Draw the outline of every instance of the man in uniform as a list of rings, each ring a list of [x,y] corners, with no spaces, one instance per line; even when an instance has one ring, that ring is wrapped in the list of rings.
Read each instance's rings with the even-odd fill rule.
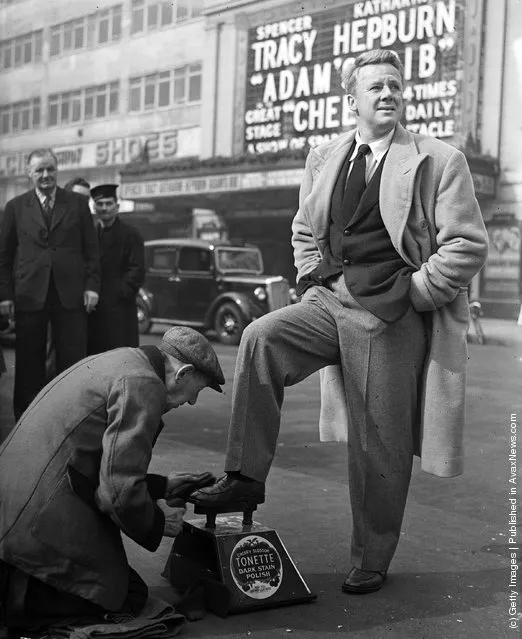
[[[100,296],[96,312],[89,316],[89,355],[124,346],[139,346],[139,337],[136,298],[138,291],[144,280],[144,245],[142,237],[136,229],[118,218],[117,184],[103,184],[90,189],[98,222],[97,228],[100,252],[101,276]]]
[[[192,328],[174,327],[165,332],[160,347],[123,348],[86,358],[57,377],[35,398],[0,449],[0,610],[7,628],[45,628],[72,617],[100,622],[106,612],[140,612],[147,598],[147,587],[128,564],[121,536],[122,532],[149,551],[156,551],[163,536],[173,537],[180,531],[184,508],[168,508],[176,499],[184,501],[191,489],[213,482],[211,473],[157,475],[147,474],[153,447],[160,432],[164,413],[185,403],[195,405],[201,390],[208,387],[220,392],[225,380],[215,352],[206,338]]]

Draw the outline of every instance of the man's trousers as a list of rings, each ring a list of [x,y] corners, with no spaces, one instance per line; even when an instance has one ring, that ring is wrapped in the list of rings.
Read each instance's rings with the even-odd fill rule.
[[[48,382],[46,368],[48,328],[50,323],[56,354],[56,375],[87,356],[87,315],[84,308],[65,309],[61,303],[52,278],[44,307],[37,311],[20,311],[15,308],[16,339],[15,344],[15,357],[14,412],[16,422],[34,398]]]
[[[411,475],[413,452],[413,432],[418,424],[418,393],[427,346],[427,340],[423,317],[411,309],[396,323],[387,324],[362,307],[345,288],[340,300],[331,290],[323,287],[312,287],[306,291],[300,303],[286,307],[257,319],[245,330],[239,350],[234,380],[231,421],[225,471],[236,471],[260,481],[265,481],[275,454],[285,387],[298,383],[314,372],[330,364],[342,364],[349,418],[348,439],[348,474],[353,523],[351,550],[353,564],[362,570],[387,571],[398,543]]]

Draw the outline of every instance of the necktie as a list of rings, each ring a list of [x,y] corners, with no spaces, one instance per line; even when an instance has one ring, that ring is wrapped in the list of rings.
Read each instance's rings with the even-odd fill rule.
[[[357,155],[353,163],[353,166],[348,178],[342,204],[344,212],[345,220],[348,222],[356,210],[362,195],[366,187],[365,172],[366,174],[366,154],[370,151],[370,147],[366,144],[360,144]]]
[[[51,203],[51,198],[48,196],[46,196],[42,204],[42,209],[44,217],[44,219],[48,227],[50,226],[52,214]]]

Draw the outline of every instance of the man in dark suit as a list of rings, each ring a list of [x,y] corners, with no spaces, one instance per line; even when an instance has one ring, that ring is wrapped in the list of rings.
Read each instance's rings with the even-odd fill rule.
[[[100,249],[101,279],[100,299],[95,312],[89,316],[89,354],[95,354],[119,347],[138,347],[139,337],[136,302],[136,295],[144,280],[144,242],[138,231],[118,218],[119,206],[117,196],[117,185],[105,184],[94,187],[91,192],[98,221],[97,229]]]
[[[14,413],[17,420],[46,382],[46,352],[47,330],[50,321],[56,347],[56,366],[58,374],[87,355],[87,315],[97,306],[99,286],[99,257],[94,226],[86,198],[78,194],[66,191],[56,186],[57,174],[57,159],[51,149],[38,149],[28,155],[27,174],[35,187],[7,202],[0,232],[0,314],[16,318]]]

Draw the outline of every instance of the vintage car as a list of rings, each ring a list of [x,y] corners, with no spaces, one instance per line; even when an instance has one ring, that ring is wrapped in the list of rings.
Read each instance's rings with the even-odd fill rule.
[[[283,277],[263,274],[264,267],[260,250],[256,246],[192,239],[162,239],[145,242],[146,278],[138,297],[138,318],[141,333],[147,333],[154,322],[189,326],[203,330],[214,330],[219,341],[226,344],[238,344],[244,329],[252,321],[270,311],[286,306],[294,301],[288,280]]]

